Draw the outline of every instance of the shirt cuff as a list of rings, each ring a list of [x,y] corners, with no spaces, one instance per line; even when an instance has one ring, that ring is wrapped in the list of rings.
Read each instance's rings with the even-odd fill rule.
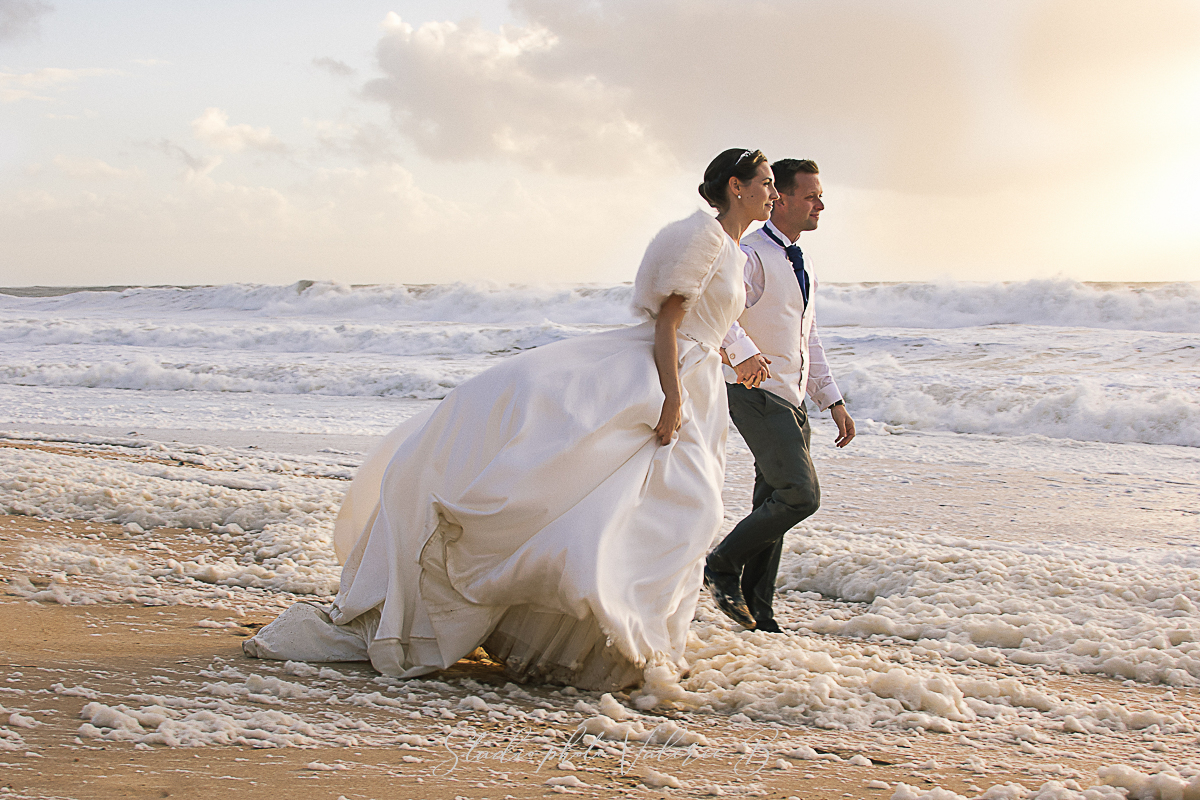
[[[761,352],[750,338],[747,336],[739,339],[729,345],[725,348],[731,364],[735,366]]]
[[[825,411],[839,400],[843,400],[843,397],[835,383],[831,382],[818,391],[810,395],[821,411]]]

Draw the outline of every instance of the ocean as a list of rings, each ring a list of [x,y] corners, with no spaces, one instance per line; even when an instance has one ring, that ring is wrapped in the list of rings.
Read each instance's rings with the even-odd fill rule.
[[[245,285],[0,290],[0,425],[79,424],[107,427],[278,431],[366,436],[380,435],[425,402],[439,399],[460,383],[510,354],[559,340],[632,323],[629,284],[540,286],[462,284],[353,286],[301,280],[288,286]],[[832,368],[863,433],[928,432],[1046,437],[1078,441],[1200,448],[1200,284],[1099,284],[1048,280],[1007,283],[825,284],[819,292],[818,325]]]

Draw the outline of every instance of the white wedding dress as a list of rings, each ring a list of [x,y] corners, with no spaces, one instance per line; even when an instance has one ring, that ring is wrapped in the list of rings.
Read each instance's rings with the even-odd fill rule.
[[[637,683],[646,664],[672,662],[681,666],[688,628],[701,590],[703,559],[719,528],[728,413],[718,348],[730,325],[744,309],[743,254],[712,216],[701,212],[663,229],[649,245],[634,286],[634,306],[650,318],[672,292],[684,296],[686,313],[679,329],[679,369],[683,390],[683,424],[674,442],[660,447],[654,433],[664,399],[653,357],[655,322],[572,339],[518,354],[455,388],[437,407],[402,424],[364,464],[350,487],[335,528],[335,548],[344,565],[339,593],[331,607],[298,603],[244,644],[251,656],[312,661],[368,660],[384,675],[412,677],[448,667],[481,645],[513,677],[610,690]]]

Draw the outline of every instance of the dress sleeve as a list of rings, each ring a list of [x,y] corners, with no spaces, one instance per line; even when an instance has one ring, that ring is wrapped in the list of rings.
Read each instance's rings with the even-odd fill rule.
[[[668,225],[657,234],[647,248],[635,280],[632,302],[635,313],[644,318],[652,319],[656,317],[664,301],[673,293],[684,297],[684,310],[691,308],[706,286],[712,269],[728,237],[715,219],[701,210],[690,217]]]

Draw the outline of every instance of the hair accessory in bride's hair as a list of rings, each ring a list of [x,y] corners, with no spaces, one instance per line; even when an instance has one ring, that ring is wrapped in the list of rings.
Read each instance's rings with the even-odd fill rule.
[[[753,180],[757,174],[757,169],[760,164],[767,163],[767,157],[759,150],[730,148],[719,154],[709,165],[704,174],[704,181],[698,188],[700,195],[714,208],[720,211],[727,208],[733,193],[729,193],[729,182],[733,177],[744,183]]]

